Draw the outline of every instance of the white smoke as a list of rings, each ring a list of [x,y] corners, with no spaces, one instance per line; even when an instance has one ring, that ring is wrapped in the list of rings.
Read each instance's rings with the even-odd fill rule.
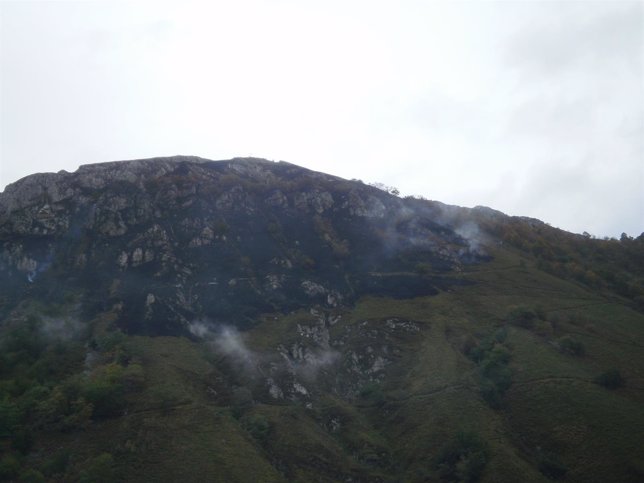
[[[29,283],[34,283],[37,277],[52,265],[51,256],[48,259],[38,265],[36,261],[36,268],[35,268],[27,273],[27,279]]]
[[[209,337],[212,332],[211,327],[207,323],[200,321],[194,321],[189,323],[188,329],[193,335],[199,338],[206,339],[211,338]]]
[[[341,356],[340,353],[332,349],[324,349],[326,350],[314,351],[307,351],[303,361],[299,364],[295,366],[295,371],[305,378],[310,380],[316,378],[320,370],[333,365],[339,360]]]
[[[484,236],[481,232],[478,225],[471,221],[469,221],[455,228],[455,233],[465,240],[468,243],[470,251],[477,254],[483,252]]]
[[[263,373],[262,367],[269,366],[274,370],[290,372],[301,376],[309,380],[315,379],[320,370],[336,363],[341,356],[337,351],[329,348],[319,348],[313,350],[296,345],[297,349],[293,349],[298,354],[287,354],[284,348],[282,354],[284,360],[280,363],[276,363],[274,356],[255,351],[248,347],[243,336],[236,328],[226,325],[216,325],[207,321],[197,320],[190,323],[188,327],[191,333],[205,342],[214,353],[224,356],[231,362],[246,371]]]
[[[234,327],[223,326],[218,332],[213,340],[214,346],[222,353],[250,367],[254,365],[257,360],[257,357],[254,352],[247,348],[240,333]]]
[[[216,325],[207,321],[197,320],[189,323],[188,328],[191,334],[205,341],[214,351],[227,357],[249,369],[255,367],[259,357],[251,350],[246,345],[242,336],[236,328],[225,325]]]
[[[56,317],[42,316],[41,319],[40,331],[47,339],[63,341],[70,340],[76,338],[84,327],[84,325],[77,319],[70,317]]]

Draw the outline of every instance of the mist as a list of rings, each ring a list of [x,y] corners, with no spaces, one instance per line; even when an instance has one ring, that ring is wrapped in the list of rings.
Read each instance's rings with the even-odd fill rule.
[[[54,341],[65,341],[77,338],[86,329],[86,325],[82,323],[77,319],[73,317],[59,317],[41,316],[41,323],[39,327],[39,331],[46,339]]]
[[[279,345],[274,352],[261,352],[250,349],[244,340],[244,335],[233,326],[222,324],[215,324],[208,321],[196,320],[189,324],[188,328],[191,334],[205,342],[213,353],[226,357],[239,370],[252,374],[263,374],[262,367],[266,367],[272,373],[289,373],[309,381],[314,380],[322,369],[328,368],[340,360],[341,354],[326,344],[312,348],[296,343],[288,350]],[[275,359],[280,354],[281,359]]]
[[[243,339],[242,335],[235,327],[223,324],[215,324],[208,321],[198,320],[191,322],[188,327],[190,333],[198,338],[203,340],[214,353],[227,357],[242,369],[254,371],[261,359],[259,355],[248,348]]]
[[[486,237],[481,231],[479,227],[475,222],[469,221],[457,226],[453,231],[467,242],[470,251],[476,254],[483,254],[483,248]]]

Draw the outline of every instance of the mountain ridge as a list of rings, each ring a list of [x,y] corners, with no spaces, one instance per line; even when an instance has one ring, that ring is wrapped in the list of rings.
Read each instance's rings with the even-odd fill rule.
[[[427,260],[445,268],[479,256],[476,250],[469,250],[467,239],[447,225],[433,222],[433,218],[451,216],[446,208],[424,202],[417,206],[374,187],[305,169],[291,164],[244,158],[222,161],[213,161],[190,157],[170,157],[82,166],[77,172],[28,177],[10,186],[0,197],[0,206],[6,207],[0,218],[0,232],[6,237],[21,234],[33,244],[42,240],[34,256],[23,254],[23,246],[19,243],[5,250],[6,262],[4,269],[14,266],[13,277],[24,272],[29,284],[53,263],[60,243],[94,243],[97,235],[114,240],[104,250],[111,251],[119,244],[123,249],[109,262],[96,252],[77,253],[77,258],[64,261],[67,266],[87,266],[87,254],[97,257],[96,264],[107,270],[138,271],[140,266],[156,267],[158,279],[174,285],[187,283],[180,270],[199,270],[182,256],[189,251],[197,253],[201,247],[217,244],[231,257],[248,262],[246,253],[254,252],[262,260],[252,268],[260,274],[250,275],[256,286],[258,277],[272,280],[275,287],[295,263],[299,270],[316,272],[317,280],[301,280],[309,289],[303,289],[310,297],[315,290],[337,301],[357,289],[341,281],[346,264],[363,273],[380,271],[378,257],[387,260],[398,254],[398,243],[406,244],[406,250],[424,249]],[[349,259],[349,246],[362,243],[372,248]],[[266,263],[279,259],[278,263],[290,267],[286,270],[272,269]],[[236,272],[227,282],[249,276],[249,269]],[[282,234],[283,224],[291,226],[289,236]],[[317,263],[325,267],[325,273],[313,268]],[[337,223],[343,224],[344,233],[337,233]],[[272,247],[272,256],[267,258],[263,252]],[[303,249],[293,230],[307,247]],[[230,235],[231,226],[241,230]],[[314,261],[313,252],[324,259]],[[373,278],[364,285],[377,285]],[[252,287],[257,292],[270,290]],[[339,284],[335,289],[323,286]],[[169,259],[176,265],[169,269]],[[302,231],[302,220],[308,227]],[[171,311],[180,312],[176,306]]]
[[[283,163],[244,157],[215,162],[189,156],[84,165],[73,173],[38,174],[19,180],[0,193],[0,446],[0,480],[17,481],[376,481],[641,481],[643,474],[644,417],[640,411],[644,398],[644,237],[602,241],[556,229],[538,220],[508,216],[487,207],[464,208],[412,197],[402,198],[380,188]]]
[[[8,184],[3,191],[0,191],[0,209],[16,205],[11,200],[3,199],[12,197],[25,198],[16,193],[33,184],[41,185],[43,191],[47,191],[48,184],[62,176],[71,176],[88,173],[106,171],[112,168],[116,171],[127,172],[129,168],[142,168],[157,165],[165,169],[174,164],[187,162],[200,164],[215,163],[246,163],[250,162],[265,166],[276,164],[295,167],[308,172],[339,180],[344,178],[321,172],[308,169],[286,161],[272,161],[264,158],[250,157],[237,157],[221,160],[214,160],[192,155],[176,155],[170,156],[157,157],[83,164],[78,167],[76,171],[66,171],[34,173]],[[483,211],[491,215],[497,215],[510,216],[500,211],[486,206],[478,205],[470,209]],[[30,194],[28,199],[33,199],[35,195]],[[461,206],[441,204],[445,206]],[[122,167],[127,168],[122,170],[117,169]],[[432,202],[441,203],[436,201]]]

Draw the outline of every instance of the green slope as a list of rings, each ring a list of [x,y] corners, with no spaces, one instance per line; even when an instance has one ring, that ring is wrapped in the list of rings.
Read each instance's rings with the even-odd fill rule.
[[[475,481],[542,481],[559,477],[569,481],[637,481],[642,478],[644,437],[644,317],[613,298],[608,298],[535,269],[510,252],[497,253],[494,261],[462,272],[459,276],[474,283],[432,296],[404,300],[370,297],[359,300],[355,307],[335,310],[329,330],[329,348],[339,356],[313,375],[284,371],[278,350],[297,344],[314,352],[320,346],[303,327],[314,327],[323,311],[267,315],[239,338],[254,358],[250,368],[236,363],[233,356],[214,343],[174,337],[121,337],[117,344],[100,352],[102,366],[142,367],[142,380],[118,396],[124,398],[117,411],[100,417],[91,415],[84,424],[65,428],[35,424],[37,411],[26,414],[20,424],[32,428],[33,445],[24,457],[16,447],[17,425],[4,433],[4,478],[30,477],[27,468],[40,471],[50,481],[100,481],[100,477],[118,481],[379,481]],[[284,389],[296,379],[306,388],[307,395],[274,399],[267,393],[266,380],[269,376]],[[598,375],[617,368],[624,381],[622,386],[612,390],[594,382]],[[3,372],[4,404],[24,402],[25,393],[10,387],[11,373]],[[535,311],[535,317],[527,321],[512,320],[511,311],[518,306]],[[64,450],[71,455],[59,472],[51,471],[52,458]],[[567,337],[581,344],[584,353],[575,355],[561,343]],[[109,335],[110,317],[94,323],[94,339],[103,330]],[[53,388],[66,378],[53,376],[39,383]],[[104,452],[112,456],[105,468],[96,463]],[[385,361],[379,366],[371,364],[379,356]],[[5,469],[15,456],[14,471]],[[82,372],[82,364],[67,373]]]

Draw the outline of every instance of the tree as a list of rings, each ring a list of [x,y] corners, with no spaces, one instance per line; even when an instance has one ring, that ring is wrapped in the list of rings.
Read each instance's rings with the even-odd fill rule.
[[[475,482],[480,478],[488,460],[487,450],[486,446],[475,433],[469,432],[459,432],[456,436],[449,441],[442,449],[436,459],[435,466],[441,478],[448,481]]]
[[[84,470],[81,471],[79,481],[82,483],[109,483],[115,481],[114,460],[113,456],[109,453],[105,452],[94,458],[89,460]]]
[[[611,369],[601,374],[594,379],[594,382],[608,389],[616,389],[623,386],[624,380],[620,373],[618,369]]]

